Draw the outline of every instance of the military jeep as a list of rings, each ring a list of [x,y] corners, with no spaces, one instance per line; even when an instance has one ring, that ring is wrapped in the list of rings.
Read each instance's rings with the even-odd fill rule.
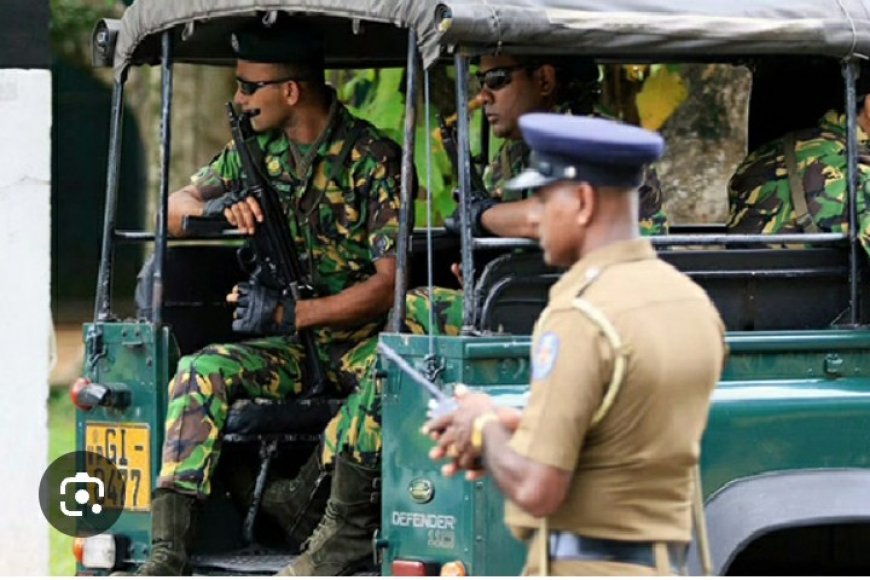
[[[82,380],[75,385],[78,448],[98,451],[116,462],[126,482],[113,493],[125,497],[123,513],[110,530],[98,537],[76,540],[83,575],[131,568],[146,559],[150,545],[150,499],[159,469],[167,386],[179,356],[212,342],[233,340],[225,292],[242,277],[234,259],[239,233],[223,231],[180,241],[167,239],[166,225],[173,63],[231,65],[228,34],[240,21],[278,10],[301,13],[326,25],[329,67],[404,67],[407,82],[403,177],[426,164],[414,143],[428,119],[428,72],[435,66],[452,65],[456,111],[468,111],[470,66],[475,56],[499,50],[517,53],[584,55],[604,64],[709,62],[748,67],[753,75],[749,128],[750,148],[790,130],[811,125],[829,105],[845,111],[854,125],[857,55],[870,53],[868,7],[864,2],[825,0],[811,4],[736,2],[651,3],[642,11],[636,2],[510,0],[496,4],[474,0],[427,2],[260,2],[180,3],[169,0],[138,1],[117,21],[101,21],[94,34],[94,63],[113,67],[115,77],[102,258],[93,321],[84,327],[86,355]],[[716,393],[702,450],[703,491],[713,572],[721,574],[867,573],[870,557],[861,547],[870,536],[870,381],[862,365],[870,361],[867,300],[862,290],[868,264],[855,234],[858,207],[856,135],[851,134],[849,153],[850,234],[728,235],[721,225],[677,226],[652,241],[663,257],[697,281],[709,292],[727,325],[730,358]],[[395,309],[389,329],[380,338],[387,354],[379,360],[384,425],[382,527],[373,542],[377,569],[385,575],[511,575],[520,573],[526,549],[503,526],[503,498],[491,480],[445,479],[427,456],[429,441],[418,433],[431,396],[415,377],[422,375],[449,395],[457,382],[485,390],[507,405],[522,406],[528,389],[530,328],[559,272],[544,265],[533,243],[525,240],[475,238],[467,221],[472,169],[488,159],[486,127],[458,114],[458,176],[461,234],[457,240],[427,222],[412,231],[413,192],[404,185]],[[197,573],[266,574],[285,564],[295,553],[253,503],[239,503],[234,478],[241,473],[256,480],[258,490],[272,474],[292,475],[337,403],[319,400],[306,410],[248,402],[234,405],[224,441],[223,467],[199,530],[195,561]],[[163,73],[162,168],[159,209],[154,231],[122,231],[116,227],[122,103],[129,68],[159,64]],[[449,263],[462,262],[464,318],[461,336],[416,336],[403,332],[404,296],[409,286],[450,285]],[[139,310],[125,319],[114,312],[111,288],[114,248],[123,243],[153,243],[153,267],[139,284],[148,290]],[[703,569],[694,549],[691,570]],[[809,72],[826,81],[806,85]]]

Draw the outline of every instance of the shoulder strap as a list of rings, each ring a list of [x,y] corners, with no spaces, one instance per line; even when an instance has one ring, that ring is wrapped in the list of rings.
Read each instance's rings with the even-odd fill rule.
[[[713,576],[713,565],[708,536],[704,510],[703,493],[701,477],[700,464],[695,464],[692,474],[693,484],[692,509],[693,520],[696,536],[696,540],[698,557],[701,567],[701,575],[708,576]]]
[[[359,139],[366,127],[364,123],[354,119],[347,133],[344,143],[335,163],[332,166],[328,175],[328,181],[335,181],[338,176],[338,172],[344,167],[346,161],[358,139]]]
[[[794,133],[790,133],[785,136],[783,145],[784,151],[784,159],[787,171],[791,198],[797,222],[802,231],[809,233],[817,233],[820,231],[817,225],[813,221],[810,215],[806,201],[806,194],[803,184],[803,180],[798,172],[795,152],[796,138]]]
[[[590,424],[591,428],[598,425],[610,409],[623,382],[627,365],[627,352],[615,327],[603,312],[586,300],[578,296],[573,300],[572,305],[600,329],[611,346],[615,356],[614,366],[610,381],[601,404],[593,416]],[[545,517],[540,520],[538,531],[539,541],[539,576],[549,576],[549,532],[548,519]],[[591,283],[591,278],[584,287]]]
[[[627,365],[627,352],[621,339],[614,325],[602,311],[583,298],[578,297],[573,300],[572,305],[600,329],[605,338],[610,344],[615,356],[614,364],[611,378],[600,406],[596,411],[591,420],[590,427],[594,427],[602,421],[611,407],[620,389],[623,382]]]
[[[327,178],[326,186],[331,182],[337,182],[337,178],[353,148],[353,147],[365,128],[365,124],[354,119],[347,133],[343,144],[335,163],[331,165]],[[307,209],[303,212],[306,218],[306,224],[311,214],[317,209],[326,191],[326,187],[318,193],[318,194]],[[300,199],[307,195],[311,180],[309,179],[305,184],[305,189],[300,197]]]

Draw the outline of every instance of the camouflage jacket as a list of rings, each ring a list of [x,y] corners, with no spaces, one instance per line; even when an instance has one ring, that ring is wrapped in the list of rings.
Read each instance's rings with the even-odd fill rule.
[[[794,132],[796,168],[804,187],[809,216],[822,232],[848,232],[847,173],[846,142],[847,138],[846,117],[832,110],[824,115],[817,126]],[[729,183],[729,233],[794,233],[802,231],[796,218],[783,151],[785,137],[762,146],[748,156],[738,168]],[[870,252],[870,215],[866,210],[866,196],[870,194],[870,165],[859,163],[858,209],[860,230],[859,237],[866,251]],[[860,152],[866,152],[870,139],[859,126],[858,133]]]
[[[503,188],[507,181],[521,172],[528,160],[530,151],[524,141],[505,140],[495,157],[485,169],[482,177],[488,192],[493,198],[503,201],[516,201],[527,196],[528,192],[507,191]],[[663,198],[660,183],[654,168],[648,167],[645,173],[644,183],[639,187],[640,205],[640,227],[642,235],[658,235],[667,234],[668,228],[667,216],[662,207]],[[570,108],[565,105],[556,106],[553,112],[571,114]]]
[[[354,117],[334,97],[327,128],[314,144],[304,150],[289,140],[281,129],[258,135],[266,170],[281,199],[301,262],[308,272],[318,297],[334,295],[370,277],[375,271],[374,262],[380,258],[394,255],[398,232],[398,213],[400,201],[400,147],[367,122]],[[191,178],[192,183],[209,199],[240,188],[242,172],[238,155],[231,141],[214,159]],[[384,316],[353,328],[320,328],[315,331],[319,344],[328,345],[334,358],[364,339],[376,335],[386,322]]]

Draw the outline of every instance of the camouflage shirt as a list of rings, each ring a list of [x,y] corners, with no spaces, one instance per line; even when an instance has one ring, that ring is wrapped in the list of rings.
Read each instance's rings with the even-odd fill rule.
[[[503,201],[516,201],[527,197],[528,191],[506,191],[504,186],[507,181],[521,172],[528,161],[530,150],[523,140],[505,140],[495,157],[485,169],[482,177],[488,192],[493,198]],[[645,170],[644,183],[639,187],[640,207],[640,227],[642,235],[659,235],[666,234],[668,230],[667,217],[662,207],[663,198],[659,181],[656,172],[651,166]],[[559,105],[552,111],[557,113],[572,114],[568,105]]]
[[[813,222],[824,232],[848,232],[847,171],[846,143],[847,139],[846,117],[832,110],[824,115],[817,126],[794,132],[796,167],[805,190],[808,212]],[[762,146],[748,156],[738,168],[729,183],[729,233],[751,234],[796,233],[802,231],[796,219],[784,156],[784,137]],[[870,192],[870,165],[859,163],[858,211],[860,232],[859,237],[865,249],[870,253],[870,215],[866,210],[866,197]],[[866,152],[870,139],[865,132],[858,127],[859,152]]]
[[[328,125],[321,137],[309,147],[304,148],[290,141],[281,129],[258,135],[259,144],[263,151],[265,168],[281,200],[300,259],[309,274],[318,297],[335,295],[375,274],[374,262],[380,258],[394,255],[398,232],[398,215],[400,200],[400,147],[367,122],[354,117],[333,97]],[[242,169],[239,157],[231,141],[223,151],[191,178],[192,183],[209,199],[241,188]],[[352,328],[320,328],[315,331],[319,343],[330,346],[331,355],[338,356],[363,339],[377,335],[387,318],[383,316]]]

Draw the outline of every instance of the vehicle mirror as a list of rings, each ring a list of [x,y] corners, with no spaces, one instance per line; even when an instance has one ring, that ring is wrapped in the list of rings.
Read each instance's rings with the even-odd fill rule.
[[[102,19],[96,25],[92,37],[92,66],[97,67],[112,67],[114,60],[114,54],[117,37],[121,26],[121,21],[118,19]]]

